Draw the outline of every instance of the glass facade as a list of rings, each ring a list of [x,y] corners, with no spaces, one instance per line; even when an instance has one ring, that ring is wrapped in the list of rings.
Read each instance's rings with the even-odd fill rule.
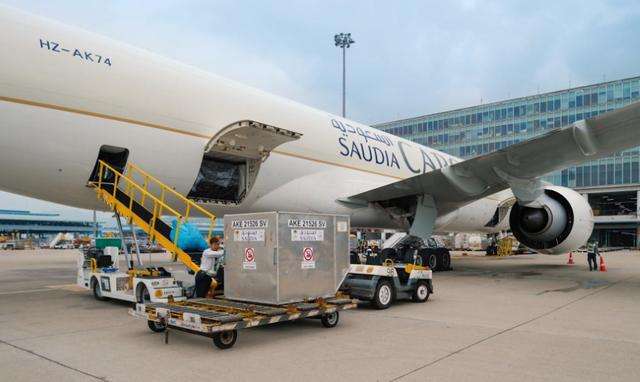
[[[464,159],[492,152],[519,142],[580,120],[590,118],[640,100],[640,77],[625,79],[514,99],[413,118],[374,125],[374,127]],[[596,160],[550,174],[544,179],[558,185],[577,188],[640,184],[640,148],[633,148],[602,159]]]

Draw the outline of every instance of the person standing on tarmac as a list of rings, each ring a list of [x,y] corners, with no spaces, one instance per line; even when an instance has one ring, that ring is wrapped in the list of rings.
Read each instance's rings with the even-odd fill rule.
[[[597,255],[599,255],[598,244],[597,240],[593,240],[588,243],[587,248],[587,258],[589,266],[590,271],[596,271],[598,270],[597,259]],[[593,267],[592,265],[593,262]]]
[[[212,280],[214,277],[220,286],[223,281],[224,270],[223,272],[222,260],[224,253],[220,246],[220,239],[216,237],[211,237],[209,240],[210,248],[208,248],[203,252],[200,265],[200,269],[195,276],[195,297],[206,297],[211,285]]]

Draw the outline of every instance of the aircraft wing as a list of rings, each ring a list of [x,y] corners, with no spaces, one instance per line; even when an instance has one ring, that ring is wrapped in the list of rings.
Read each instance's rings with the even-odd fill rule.
[[[551,172],[587,161],[607,156],[613,153],[640,145],[640,101],[623,108],[555,130],[534,138],[482,156],[477,157],[437,170],[415,176],[351,196],[349,199],[360,202],[379,202],[419,195],[430,195],[433,199],[439,215],[444,214],[479,199],[510,187],[514,190],[515,197],[527,199],[527,192],[535,188],[539,181],[537,178]]]

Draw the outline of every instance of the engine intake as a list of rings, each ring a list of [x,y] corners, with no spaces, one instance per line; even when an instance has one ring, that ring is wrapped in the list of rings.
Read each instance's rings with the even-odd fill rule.
[[[576,249],[585,244],[591,234],[593,227],[593,213],[586,199],[574,191],[565,187],[549,186],[545,188],[542,198],[542,208],[528,207],[515,203],[511,209],[509,221],[511,229],[516,239],[526,246],[539,252],[549,254],[563,254]]]

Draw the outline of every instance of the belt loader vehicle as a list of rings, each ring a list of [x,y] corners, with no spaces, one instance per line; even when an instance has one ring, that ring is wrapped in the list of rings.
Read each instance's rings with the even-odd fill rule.
[[[107,247],[103,250],[86,249],[78,263],[77,285],[92,290],[95,297],[100,300],[109,298],[140,303],[178,301],[186,301],[185,290],[181,282],[177,280],[163,267],[143,267],[133,224],[149,235],[149,241],[154,241],[172,255],[173,259],[182,263],[191,271],[197,272],[199,267],[192,254],[186,252],[180,244],[180,233],[194,212],[209,219],[209,238],[215,224],[215,216],[149,174],[132,163],[119,167],[100,160],[97,163],[88,186],[94,188],[99,199],[105,202],[114,211],[121,237],[125,237],[121,226],[120,215],[130,221],[137,254],[137,262],[135,266],[125,242],[120,240],[121,249],[125,253],[127,269],[123,271],[119,267],[118,258],[120,247]],[[174,219],[173,227],[167,220]]]
[[[104,251],[93,249],[84,251],[78,263],[77,284],[82,287],[91,290],[95,298],[99,300],[113,299],[132,302],[167,302],[170,296],[174,301],[182,301],[186,299],[182,283],[176,279],[162,267],[146,268],[133,268],[122,272],[118,267],[119,247],[106,247]]]

